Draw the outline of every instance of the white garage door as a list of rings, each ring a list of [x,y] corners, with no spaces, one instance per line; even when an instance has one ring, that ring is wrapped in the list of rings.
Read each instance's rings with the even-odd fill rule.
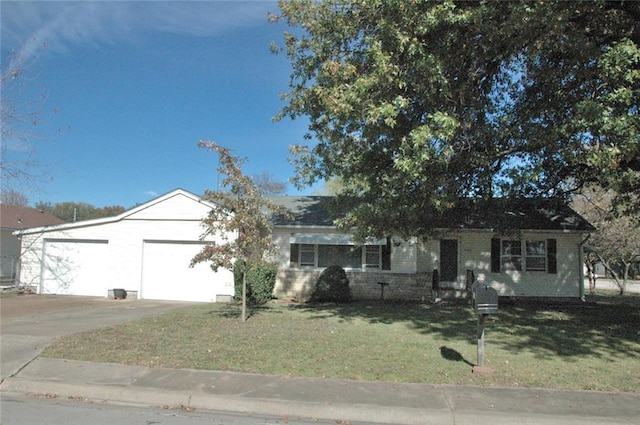
[[[51,239],[44,242],[44,248],[41,293],[50,294],[62,294],[92,296],[106,296],[108,291],[108,277],[107,273],[108,255],[108,240],[61,240]]]
[[[232,273],[225,269],[219,269],[218,272],[213,272],[207,263],[201,263],[192,268],[189,267],[190,261],[201,249],[204,244],[197,242],[155,241],[144,241],[141,297],[146,299],[215,302],[218,295],[225,295],[232,296],[234,291]]]

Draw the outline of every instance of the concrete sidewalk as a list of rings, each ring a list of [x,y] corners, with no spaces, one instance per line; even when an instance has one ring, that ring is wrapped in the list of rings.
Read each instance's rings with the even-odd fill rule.
[[[475,424],[635,424],[640,423],[640,395],[588,392],[572,392],[538,389],[459,387],[422,384],[406,384],[276,376],[183,369],[178,370],[54,359],[38,357],[15,375],[5,380],[0,387],[3,394],[27,394],[66,397],[91,401],[171,408],[187,408],[280,416],[324,419],[357,423],[412,424]]]

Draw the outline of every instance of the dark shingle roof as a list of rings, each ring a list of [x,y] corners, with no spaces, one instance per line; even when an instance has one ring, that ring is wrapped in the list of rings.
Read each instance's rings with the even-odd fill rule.
[[[280,215],[272,218],[273,224],[278,225],[319,226],[334,226],[334,219],[336,215],[329,211],[333,211],[332,204],[335,198],[327,196],[275,196],[268,199],[276,204],[281,205],[290,213],[289,219]]]
[[[32,208],[2,204],[0,204],[0,227],[4,229],[20,230],[35,227],[40,227],[44,226],[64,223],[64,221],[52,215],[41,210]]]
[[[492,230],[540,230],[563,231],[579,231],[590,232],[596,229],[568,206],[549,199],[516,199],[504,198],[487,201],[469,200],[461,200],[458,207],[444,215],[435,218],[425,211],[425,216],[429,215],[429,226],[433,228],[447,229]],[[340,217],[334,197],[320,196],[282,196],[269,198],[272,202],[282,205],[292,214],[290,219],[279,216],[273,218],[274,225],[315,226],[334,226],[334,219]]]
[[[573,210],[569,206],[550,199],[530,198],[518,199],[503,198],[486,201],[479,201],[465,200],[461,202],[459,207],[438,220],[440,227],[462,229],[528,230],[579,231],[590,232],[596,230],[591,224]]]

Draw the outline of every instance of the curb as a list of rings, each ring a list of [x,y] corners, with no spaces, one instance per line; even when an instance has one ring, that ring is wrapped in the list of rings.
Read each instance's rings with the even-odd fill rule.
[[[94,386],[11,378],[0,384],[0,390],[5,394],[40,396],[133,406],[172,409],[220,411],[243,414],[260,414],[270,416],[297,417],[341,421],[345,420],[370,423],[417,425],[462,424],[455,419],[456,414],[450,410],[433,410],[354,404],[320,403],[257,398],[249,399],[236,397],[166,390],[161,391],[151,388],[131,388],[116,386]],[[476,420],[468,424],[479,424]],[[503,423],[512,423],[512,420]]]
[[[279,417],[293,417],[335,421],[338,423],[355,422],[387,424],[420,425],[511,425],[515,422],[524,425],[574,425],[597,424],[628,424],[635,423],[626,418],[544,415],[527,413],[515,414],[497,411],[491,412],[459,411],[453,408],[447,409],[426,409],[358,404],[344,404],[257,398],[250,399],[239,397],[154,389],[155,388],[75,384],[15,378],[6,379],[0,386],[2,394],[41,396],[91,402],[107,403],[119,405],[168,409],[182,409],[186,411],[205,410]]]

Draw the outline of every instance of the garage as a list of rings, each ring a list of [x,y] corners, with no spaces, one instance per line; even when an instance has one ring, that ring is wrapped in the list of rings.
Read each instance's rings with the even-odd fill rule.
[[[217,206],[203,200],[198,196],[181,189],[177,189],[116,216],[21,230],[14,233],[21,240],[23,252],[21,258],[19,279],[22,285],[45,294],[97,296],[113,296],[113,289],[121,288],[127,291],[127,299],[143,298],[161,300],[208,302],[227,301],[234,295],[232,272],[222,269],[215,273],[206,262],[190,268],[189,264],[194,255],[200,251],[205,243],[214,243],[234,238],[234,234],[210,234],[202,241],[202,220]]]
[[[201,301],[214,302],[221,297],[233,295],[233,276],[231,272],[225,269],[220,269],[215,273],[208,264],[201,263],[189,268],[190,260],[202,249],[203,243],[190,241],[158,241],[148,240],[144,241],[142,275],[141,298],[160,300]]]
[[[107,240],[76,240],[44,239],[42,277],[40,293],[49,294],[59,294],[93,296],[103,296],[107,293],[108,279],[107,268],[109,252]]]

